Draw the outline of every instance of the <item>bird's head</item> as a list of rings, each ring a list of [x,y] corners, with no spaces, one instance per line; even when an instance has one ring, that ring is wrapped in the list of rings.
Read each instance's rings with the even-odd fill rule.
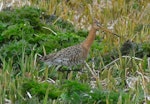
[[[93,28],[96,28],[94,29],[99,30],[101,27],[101,25],[99,21],[95,19],[94,18],[93,25],[92,24]]]

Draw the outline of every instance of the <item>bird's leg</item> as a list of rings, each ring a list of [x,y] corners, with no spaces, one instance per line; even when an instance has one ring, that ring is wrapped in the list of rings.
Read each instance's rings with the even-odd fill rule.
[[[66,79],[69,78],[69,80],[71,76],[69,75],[72,71],[72,69],[73,68],[69,67],[67,72]]]
[[[74,66],[74,67],[71,71],[77,72],[82,71],[82,69],[83,65],[78,65],[80,66]]]
[[[83,64],[82,63],[80,72],[84,72],[84,70],[85,64]]]
[[[66,68],[65,69],[62,65],[60,68],[59,66],[59,70],[57,67],[58,71],[64,72],[68,72],[67,73],[71,71],[82,71],[79,69],[72,69],[72,67]]]
[[[62,72],[66,72],[67,70],[67,72],[71,70],[66,69],[65,70],[63,66],[60,66],[58,69],[58,71]]]

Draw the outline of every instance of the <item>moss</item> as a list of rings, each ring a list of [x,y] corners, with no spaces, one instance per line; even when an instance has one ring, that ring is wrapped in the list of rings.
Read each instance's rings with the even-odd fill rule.
[[[32,7],[25,7],[27,6],[20,8],[12,10],[13,11],[2,11],[0,14],[1,22],[6,23],[10,24],[8,25],[16,24],[29,22],[31,25],[35,30],[39,30],[41,27],[43,23],[40,21],[40,17],[41,17],[43,11],[40,9],[39,9]]]
[[[27,80],[29,79],[25,80],[22,86],[22,91],[25,96],[27,91],[31,93],[31,95],[33,95],[41,99],[42,99],[47,95],[45,95],[47,91],[48,91],[48,97],[52,99],[56,99],[61,95],[62,91],[63,90],[59,89],[59,87],[55,85],[51,84],[47,82],[45,82],[41,83],[33,80]],[[47,90],[48,88],[49,90]]]

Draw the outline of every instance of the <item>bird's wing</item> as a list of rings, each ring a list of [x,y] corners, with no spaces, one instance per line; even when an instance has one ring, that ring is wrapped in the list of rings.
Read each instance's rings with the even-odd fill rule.
[[[53,61],[56,63],[64,65],[68,65],[66,66],[73,64],[71,65],[75,64],[73,65],[80,63],[80,61],[84,60],[84,56],[83,58],[84,54],[84,51],[82,47],[80,46],[82,45],[74,45],[76,46],[72,46],[61,50],[57,52],[55,56],[53,57]]]
[[[79,62],[82,61],[86,58],[84,52],[84,51],[81,45],[77,45],[73,46],[70,46],[72,47],[65,48],[55,53],[50,54],[46,56],[45,55],[44,62],[46,62],[51,63],[55,65],[67,65],[67,66],[72,64],[76,65],[75,64],[81,63]]]

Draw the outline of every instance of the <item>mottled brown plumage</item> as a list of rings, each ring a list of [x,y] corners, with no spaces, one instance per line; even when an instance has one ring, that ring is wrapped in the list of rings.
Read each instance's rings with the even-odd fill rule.
[[[45,62],[46,64],[51,66],[52,65],[56,65],[67,66],[72,67],[70,66],[75,66],[79,64],[83,64],[86,59],[91,46],[94,40],[96,35],[96,31],[99,30],[100,26],[100,24],[96,21],[95,21],[92,26],[86,39],[81,43],[77,45],[65,48],[55,53],[50,54],[45,56],[41,58],[41,61]]]

